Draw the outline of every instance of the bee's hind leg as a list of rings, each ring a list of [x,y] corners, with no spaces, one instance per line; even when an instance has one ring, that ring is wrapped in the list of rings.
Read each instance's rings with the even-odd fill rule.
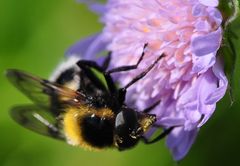
[[[162,133],[159,134],[161,135],[159,135],[153,139],[151,140],[144,137],[141,137],[144,143],[147,144],[152,144],[157,142],[165,137],[169,134],[170,134],[170,133],[173,129],[175,127],[171,127],[167,129],[164,129]]]
[[[146,107],[143,111],[144,113],[148,113],[155,108],[157,107],[155,106],[158,106],[160,104],[161,100],[159,100],[153,104],[147,108]]]
[[[140,57],[135,65],[130,65],[122,66],[111,69],[106,72],[108,74],[116,73],[119,72],[128,71],[136,69],[143,59],[143,58],[145,54],[145,48],[146,48],[148,44],[146,44],[148,43],[144,44],[143,51]]]

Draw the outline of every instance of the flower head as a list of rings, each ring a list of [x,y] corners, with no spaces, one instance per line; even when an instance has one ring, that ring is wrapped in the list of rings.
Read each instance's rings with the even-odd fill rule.
[[[112,59],[112,64],[114,67],[128,64],[135,64],[145,43],[149,43],[144,60],[140,65],[138,69],[128,73],[122,73],[118,79],[122,84],[126,83],[135,75],[146,68],[158,56],[164,53],[166,56],[146,77],[138,82],[131,90],[131,96],[135,93],[136,106],[141,110],[157,100],[161,100],[161,104],[151,112],[158,116],[157,124],[164,127],[181,126],[174,129],[167,139],[167,145],[171,150],[176,160],[178,160],[185,156],[196,136],[199,127],[207,121],[214,111],[216,106],[216,102],[224,96],[227,86],[227,81],[223,71],[221,62],[216,57],[222,38],[222,30],[221,26],[222,18],[221,14],[217,8],[218,0],[154,0],[150,1],[140,0],[131,1],[115,0],[110,0],[107,4],[107,11],[102,19],[105,24],[103,35],[106,39],[110,41],[107,48],[113,52]]]
[[[221,14],[217,8],[218,4],[218,0],[153,0],[149,1],[143,0],[109,0],[104,8],[106,10],[102,14],[102,20],[105,25],[104,29],[101,35],[95,38],[100,40],[108,50],[112,51],[112,59],[111,63],[112,67],[135,64],[140,56],[144,45],[147,43],[148,45],[144,59],[135,71],[119,73],[117,79],[123,86],[136,75],[142,71],[152,63],[159,55],[164,54],[166,55],[155,67],[149,74],[129,89],[128,94],[129,101],[133,101],[135,105],[140,111],[157,101],[161,99],[161,103],[150,113],[156,114],[158,118],[157,124],[164,128],[175,127],[173,131],[167,136],[167,145],[173,154],[174,158],[178,160],[182,159],[188,152],[197,135],[199,129],[210,117],[213,113],[216,107],[216,103],[223,97],[226,91],[228,83],[223,71],[223,66],[220,60],[217,56],[217,52],[220,47],[222,39],[222,27],[221,29],[222,18]]]

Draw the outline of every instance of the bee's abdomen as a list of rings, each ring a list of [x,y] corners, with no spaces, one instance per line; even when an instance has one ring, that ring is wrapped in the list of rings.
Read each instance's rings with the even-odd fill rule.
[[[82,135],[82,136],[86,142],[87,142],[93,146],[94,147],[100,148],[109,147],[113,145],[113,135],[114,127],[110,120],[93,115],[91,116],[87,116],[82,119],[80,123],[82,124],[80,124]]]
[[[75,146],[79,146],[85,149],[90,150],[99,150],[104,148],[113,146],[114,121],[114,116],[113,112],[109,109],[105,108],[98,110],[85,106],[83,106],[79,108],[70,108],[65,110],[66,112],[63,117],[63,121],[62,122],[63,126],[63,130],[65,134],[66,139],[68,143]]]

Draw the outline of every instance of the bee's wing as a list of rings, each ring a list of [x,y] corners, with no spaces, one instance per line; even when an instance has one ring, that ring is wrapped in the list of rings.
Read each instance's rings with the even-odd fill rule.
[[[83,102],[85,98],[85,95],[77,91],[75,91],[65,87],[40,78],[15,69],[9,69],[11,70],[7,70],[6,74],[11,83],[16,87],[37,105],[43,108],[48,109],[51,107],[51,101],[52,97],[57,97],[61,98],[62,102],[64,102],[64,104],[78,105],[80,103],[78,102]]]
[[[10,110],[10,114],[13,119],[18,123],[24,127],[40,134],[58,139],[63,140],[65,140],[64,135],[61,130],[59,123],[55,117],[47,111],[42,108],[38,107],[34,105],[25,105],[21,106],[18,106],[14,107]]]

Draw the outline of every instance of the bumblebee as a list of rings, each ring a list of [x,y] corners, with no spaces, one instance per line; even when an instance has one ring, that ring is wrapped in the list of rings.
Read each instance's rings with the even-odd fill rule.
[[[133,147],[141,140],[148,144],[154,143],[168,134],[171,130],[171,128],[164,131],[154,139],[150,140],[146,139],[143,135],[156,123],[156,115],[148,114],[152,109],[158,105],[160,101],[141,111],[137,111],[129,107],[125,104],[125,98],[128,88],[141,79],[165,56],[163,55],[159,56],[151,65],[138,75],[122,88],[118,88],[112,77],[113,73],[129,71],[137,68],[144,56],[147,44],[145,44],[143,52],[135,65],[127,66],[123,66],[107,70],[110,59],[110,54],[106,59],[102,66],[93,61],[85,60],[74,60],[60,71],[55,72],[50,80],[40,78],[15,69],[9,69],[6,74],[11,83],[16,87],[30,99],[35,103],[31,105],[27,105],[17,106],[11,109],[10,114],[15,121],[24,127],[41,134],[57,139],[65,141],[69,144],[91,150],[98,150],[109,147],[114,147],[120,150],[128,149]],[[99,79],[99,72],[105,78]]]

